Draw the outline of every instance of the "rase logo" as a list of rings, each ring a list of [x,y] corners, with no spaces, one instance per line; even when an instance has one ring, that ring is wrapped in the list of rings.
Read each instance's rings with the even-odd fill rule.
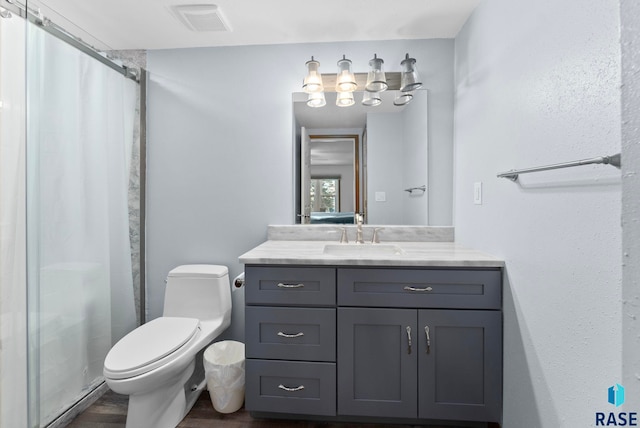
[[[637,421],[637,412],[621,412],[617,413],[613,412],[596,412],[596,421],[595,426],[638,426]],[[617,408],[624,404],[625,400],[625,390],[623,386],[619,384],[617,384],[608,388],[608,402]]]
[[[625,390],[623,386],[619,384],[614,385],[616,386],[611,386],[608,390],[608,402],[618,407],[624,403],[625,399]]]

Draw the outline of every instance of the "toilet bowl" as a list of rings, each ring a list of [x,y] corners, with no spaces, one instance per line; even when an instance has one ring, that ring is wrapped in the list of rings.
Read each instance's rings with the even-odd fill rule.
[[[168,274],[163,316],[142,325],[124,337],[113,346],[105,359],[103,371],[106,383],[114,392],[129,395],[129,402],[126,426],[130,428],[173,428],[185,417],[205,385],[204,373],[195,369],[203,363],[195,359],[207,345],[229,326],[231,310],[230,288],[227,267],[214,265],[184,265],[174,269]]]

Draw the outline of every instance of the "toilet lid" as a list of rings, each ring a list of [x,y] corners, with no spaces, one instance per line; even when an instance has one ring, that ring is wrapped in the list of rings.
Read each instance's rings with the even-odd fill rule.
[[[179,349],[197,333],[200,320],[193,318],[169,317],[159,317],[137,328],[118,341],[106,356],[104,367],[105,373],[114,378],[122,378],[122,375],[133,376],[143,373],[155,367],[154,363]]]

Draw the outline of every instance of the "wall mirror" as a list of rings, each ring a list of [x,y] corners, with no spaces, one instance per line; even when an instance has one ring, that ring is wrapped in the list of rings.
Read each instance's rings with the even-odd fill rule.
[[[428,175],[427,90],[415,91],[412,101],[404,106],[394,106],[397,91],[382,92],[382,104],[373,108],[361,105],[363,92],[354,93],[355,105],[348,107],[335,106],[336,92],[325,92],[326,105],[317,109],[307,106],[308,93],[293,93],[295,172],[294,198],[296,209],[296,223],[333,223],[352,224],[356,212],[364,214],[365,222],[371,224],[428,225]]]

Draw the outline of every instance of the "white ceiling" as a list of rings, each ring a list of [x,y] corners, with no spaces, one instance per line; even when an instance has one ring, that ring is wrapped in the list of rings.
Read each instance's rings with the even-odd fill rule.
[[[338,0],[210,0],[27,0],[30,7],[39,7],[45,16],[100,50],[158,49],[196,47],[325,42],[441,38],[454,38],[480,0]],[[170,7],[181,4],[216,4],[232,28],[230,32],[195,32],[183,25],[170,11]]]

